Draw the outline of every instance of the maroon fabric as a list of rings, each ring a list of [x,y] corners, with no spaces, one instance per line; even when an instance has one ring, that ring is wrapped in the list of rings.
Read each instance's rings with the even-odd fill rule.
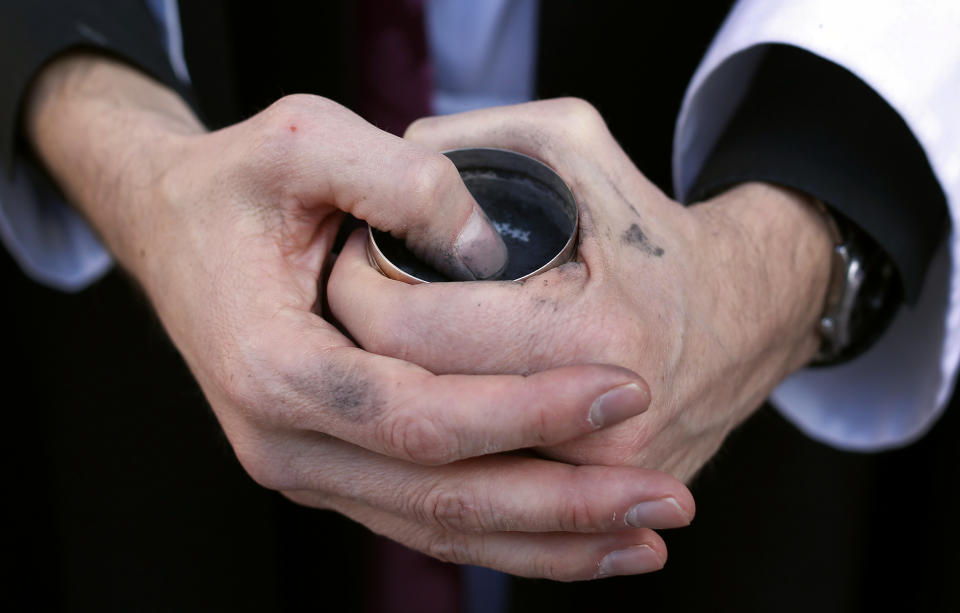
[[[356,0],[357,47],[357,112],[371,123],[395,134],[401,134],[413,120],[431,113],[430,96],[432,81],[432,73],[426,36],[423,9],[424,0]]]
[[[357,110],[361,116],[380,128],[399,135],[415,119],[430,114],[430,96],[432,79],[423,12],[423,0],[356,0],[357,47]],[[459,570],[456,565],[443,563],[381,537],[374,538],[367,605],[367,613],[458,613],[461,604]]]
[[[371,568],[371,579],[366,599],[368,613],[458,613],[461,609],[460,578],[459,567],[453,564],[444,563],[409,549],[377,535],[374,540]]]

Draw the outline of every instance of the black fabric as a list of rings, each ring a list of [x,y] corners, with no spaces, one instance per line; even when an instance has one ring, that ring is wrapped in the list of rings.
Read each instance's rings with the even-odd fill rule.
[[[19,131],[22,100],[35,75],[54,57],[70,49],[89,48],[121,58],[187,97],[187,92],[177,80],[167,59],[158,25],[143,2],[127,0],[111,0],[96,2],[65,0],[49,0],[42,2],[31,0],[4,0],[0,5],[0,78],[4,84],[0,91],[0,168],[10,172]]]
[[[706,2],[592,2],[587,6],[580,0],[543,0],[540,4],[540,29],[536,93],[541,98],[575,96],[585,98],[600,111],[614,136],[641,171],[667,194],[672,193],[671,174],[671,155],[674,124],[688,83],[714,35],[733,3],[729,0]]]
[[[15,611],[257,612],[318,610],[321,599],[329,611],[356,611],[363,598],[367,529],[334,513],[304,508],[258,486],[243,472],[195,381],[140,293],[117,271],[83,292],[71,295],[48,289],[24,277],[5,251],[0,254],[0,317],[4,327],[3,443],[0,458],[5,469],[4,492],[6,519],[2,540],[4,610]],[[340,609],[338,591],[355,604]]]
[[[761,180],[789,186],[817,197],[858,226],[882,246],[898,268],[907,302],[915,302],[934,253],[949,227],[947,201],[921,147],[899,114],[867,84],[840,66],[798,48],[781,45],[769,45],[744,100],[703,167],[690,195],[694,202],[743,181]]]
[[[296,3],[285,1],[263,2],[256,0],[206,0],[202,2],[180,2],[184,51],[191,74],[194,91],[204,118],[210,127],[219,128],[244,119],[262,110],[285,94],[310,93],[326,96],[352,109],[355,98],[353,73],[352,36],[354,17],[352,3],[347,0],[326,0],[322,2]]]
[[[3,551],[14,570],[7,575],[3,601],[15,610],[74,611],[363,611],[369,587],[363,583],[368,531],[334,514],[296,506],[250,482],[224,441],[199,390],[143,300],[117,271],[76,296],[57,293],[27,280],[6,253],[0,255],[0,321],[11,322],[4,335],[5,354],[14,358],[4,378],[4,464],[13,478],[4,492],[15,519],[7,524]],[[665,571],[649,575],[570,585],[515,579],[513,611],[564,613],[627,607],[647,611],[958,611],[960,605],[960,535],[955,520],[960,514],[960,406],[952,407],[926,438],[906,450],[870,455],[839,452],[810,440],[767,407],[738,431],[693,486],[699,512],[692,528],[663,532],[671,554]],[[684,88],[728,7],[721,3],[583,3],[576,0],[542,0],[540,95],[578,95],[595,102],[640,168],[669,192],[671,136]],[[300,18],[304,3],[213,0],[183,3],[184,28],[193,71],[199,60],[208,66],[193,73],[204,113],[211,125],[224,125],[262,107],[284,92],[310,91],[349,101],[349,82],[317,66],[328,61],[346,67],[347,58],[288,54],[316,45],[336,55],[336,24]],[[225,69],[224,88],[201,86]],[[256,50],[265,56],[255,67],[243,64]],[[206,28],[194,13],[211,7]],[[297,25],[295,42],[283,23]]]

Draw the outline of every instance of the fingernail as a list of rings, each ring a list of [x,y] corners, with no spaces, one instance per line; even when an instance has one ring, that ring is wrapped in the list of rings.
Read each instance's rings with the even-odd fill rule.
[[[477,280],[494,278],[503,272],[507,264],[507,248],[501,237],[489,220],[480,209],[475,207],[473,213],[456,240],[455,247],[457,255],[463,264]]]
[[[601,562],[595,577],[599,578],[612,576],[636,574],[658,570],[664,567],[664,561],[649,545],[641,545],[615,551],[606,555]]]
[[[595,428],[612,425],[645,411],[648,400],[647,393],[634,383],[623,385],[608,391],[596,399],[592,405],[587,418]]]
[[[658,500],[641,502],[631,507],[625,517],[626,524],[633,527],[666,528],[688,526],[691,520],[688,514],[672,496]]]

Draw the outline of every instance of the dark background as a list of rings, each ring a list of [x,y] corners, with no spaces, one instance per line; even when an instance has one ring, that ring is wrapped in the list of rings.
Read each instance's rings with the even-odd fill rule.
[[[82,293],[67,296],[26,280],[6,253],[0,257],[7,356],[4,443],[9,518],[3,546],[14,569],[1,598],[33,610],[225,610],[362,610],[368,538],[366,530],[334,514],[301,508],[253,484],[242,472],[200,392],[136,287],[117,271]],[[810,441],[766,406],[732,437],[693,485],[699,511],[693,526],[665,534],[671,557],[665,570],[652,575],[575,584],[522,580],[513,583],[515,611],[576,611],[614,605],[659,610],[819,611],[960,610],[960,493],[960,410],[952,407],[923,440],[907,449],[871,455],[845,454]],[[669,192],[669,140],[683,90],[726,8],[721,2],[702,15],[690,5],[625,10],[608,3],[584,16],[574,2],[555,2],[544,16],[540,87],[542,95],[577,94],[594,101],[639,167]],[[332,3],[319,3],[294,20],[280,3],[208,3],[190,23],[207,25],[186,32],[188,47],[203,47],[210,71],[194,66],[200,100],[212,126],[258,111],[283,93],[312,91],[350,102],[348,44],[342,33],[350,19]],[[311,73],[286,57],[337,57]]]

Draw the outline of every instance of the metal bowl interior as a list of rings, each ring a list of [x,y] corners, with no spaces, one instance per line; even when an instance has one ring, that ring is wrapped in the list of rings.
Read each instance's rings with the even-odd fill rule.
[[[468,189],[492,221],[508,248],[508,263],[503,273],[494,280],[522,280],[571,260],[575,255],[579,217],[574,194],[556,172],[538,160],[516,152],[492,148],[469,148],[444,152],[454,163]],[[368,253],[371,263],[388,277],[411,283],[439,282],[451,280],[414,256],[400,240],[385,232],[369,228]]]

